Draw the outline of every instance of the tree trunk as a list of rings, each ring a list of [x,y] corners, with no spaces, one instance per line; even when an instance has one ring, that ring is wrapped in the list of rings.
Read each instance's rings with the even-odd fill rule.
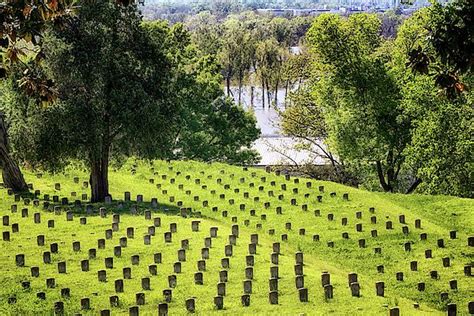
[[[262,108],[265,109],[265,81],[262,77]]]
[[[227,75],[226,79],[227,95],[229,98],[230,96],[230,82],[231,80],[230,75]]]
[[[15,192],[24,192],[28,191],[28,187],[25,181],[20,169],[18,165],[12,158],[9,151],[8,146],[8,139],[7,130],[4,121],[3,117],[3,113],[0,113],[0,166],[2,169],[2,175],[3,181],[5,186],[11,189]]]
[[[242,88],[242,80],[243,82],[242,74],[239,74],[239,89],[238,100],[238,104],[241,105]]]
[[[278,104],[278,94],[279,84],[279,80],[277,80],[275,86],[275,92],[274,101],[276,108]]]
[[[266,80],[266,84],[267,96],[267,100],[268,106],[270,109],[271,105],[271,92],[268,80]]]
[[[104,198],[109,195],[108,172],[109,159],[108,146],[104,146],[107,148],[103,150],[102,157],[95,159],[91,162],[90,187],[91,185],[91,202],[95,203],[98,202],[102,202],[106,199]]]
[[[418,186],[418,185],[422,183],[422,179],[418,178],[417,177],[410,187],[406,192],[406,194],[410,194],[415,191],[415,190]]]
[[[255,87],[253,86],[251,86],[250,102],[251,109],[252,108],[254,108],[254,93]]]
[[[379,181],[382,187],[385,192],[392,192],[393,190],[393,188],[385,181],[385,177],[383,171],[382,165],[380,161],[376,161],[377,174],[378,174]]]
[[[393,166],[394,164],[393,150],[389,150],[387,156],[387,183],[390,188],[391,193],[393,191],[394,183],[396,182],[395,171]]]

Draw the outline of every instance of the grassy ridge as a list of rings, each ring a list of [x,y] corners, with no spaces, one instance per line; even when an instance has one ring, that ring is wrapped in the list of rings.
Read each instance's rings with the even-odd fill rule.
[[[87,225],[79,225],[78,213],[72,222],[67,222],[65,212],[59,215],[29,205],[29,218],[21,218],[22,202],[18,202],[18,213],[11,213],[10,208],[15,199],[3,190],[1,202],[2,215],[10,215],[10,223],[20,223],[20,232],[11,234],[11,242],[1,241],[0,263],[3,267],[1,279],[3,286],[0,290],[0,314],[28,314],[51,313],[55,301],[64,301],[66,313],[98,314],[100,310],[111,309],[112,314],[128,314],[128,307],[135,305],[135,293],[145,292],[146,304],[140,307],[140,314],[156,314],[158,302],[163,302],[162,290],[168,287],[167,276],[172,274],[181,240],[190,239],[185,262],[181,263],[183,272],[177,275],[178,285],[173,291],[173,300],[169,306],[170,314],[186,314],[185,299],[195,296],[197,313],[258,314],[347,314],[374,315],[388,313],[388,308],[398,305],[403,314],[442,314],[449,301],[458,304],[458,314],[467,314],[467,305],[474,295],[473,279],[463,275],[463,267],[473,262],[473,247],[467,247],[467,237],[474,235],[473,201],[448,197],[392,195],[366,192],[327,182],[311,181],[311,188],[307,187],[305,178],[298,182],[260,170],[249,170],[225,165],[188,162],[167,163],[156,160],[152,166],[141,162],[134,168],[132,161],[110,174],[111,192],[115,203],[107,206],[109,217],[87,216]],[[28,181],[41,191],[40,200],[46,194],[63,196],[74,200],[70,192],[89,193],[81,184],[87,180],[86,173],[72,169],[63,174],[38,178],[33,174],[27,174]],[[237,217],[240,233],[231,259],[223,311],[214,310],[213,298],[217,293],[221,263],[233,223],[231,217]],[[240,297],[243,293],[245,262],[251,233],[259,233],[259,243],[255,257],[253,288],[250,307],[242,307]],[[279,305],[269,305],[268,298],[272,243],[280,240],[282,248],[279,263]],[[97,250],[97,258],[90,261],[90,272],[81,272],[80,261],[88,258],[88,249],[97,247],[97,239],[105,238],[104,231],[110,229],[114,212],[121,212],[121,225],[111,240],[106,240],[106,249]],[[204,274],[204,285],[194,285],[194,278],[204,241],[213,225],[219,227],[218,237],[214,239]],[[97,282],[97,271],[104,269],[104,257],[114,257],[113,247],[119,245],[119,238],[126,235],[126,227],[135,227],[135,239],[130,239],[120,258],[114,258],[114,269],[106,269],[108,282]],[[309,303],[299,303],[294,277],[295,253],[301,250],[304,254],[305,285],[309,292]],[[158,198],[160,205],[152,217],[162,217],[162,226],[157,227],[150,246],[144,245],[143,238],[153,221],[145,220],[143,212],[152,197]],[[118,308],[110,308],[109,297],[115,295],[114,280],[122,279],[122,267],[132,267],[132,278],[124,282],[124,293],[117,294],[121,303]],[[122,199],[125,191],[131,192],[132,200],[139,194],[144,194],[145,202],[138,205],[138,215],[130,215],[128,211],[132,203],[126,204],[124,210],[118,210],[116,201]],[[321,283],[321,271],[329,271],[334,289],[334,299],[326,301]],[[361,287],[361,297],[352,297],[348,284],[347,274],[356,271]],[[43,264],[42,255],[52,242],[59,242],[59,253],[52,257],[52,264]],[[158,266],[158,276],[150,276],[148,269],[156,252],[162,252],[163,262]],[[169,230],[169,223],[177,223],[178,227],[171,244],[164,242],[163,233]],[[190,218],[180,217],[176,205],[178,201],[194,210]],[[385,297],[376,297],[375,286],[376,281],[385,281]],[[83,296],[91,299],[91,311],[81,311],[80,300]],[[15,267],[16,253],[25,253],[26,267]],[[150,277],[152,291],[142,291],[141,277]],[[67,261],[67,274],[57,274],[58,261]],[[200,232],[191,232],[191,221],[200,216]],[[45,281],[49,277],[56,278],[57,288],[47,290]],[[61,299],[60,288],[71,288],[71,299]],[[30,273],[30,266],[40,266],[40,276],[34,279]],[[45,234],[45,247],[36,246],[36,235]],[[140,254],[140,265],[132,266],[130,256]],[[72,241],[81,241],[81,252],[72,251]],[[33,224],[34,212],[41,212],[41,224]],[[458,290],[449,290],[450,279],[458,280]],[[426,290],[422,293],[417,290],[417,282],[426,282]],[[22,289],[21,281],[31,281],[31,290]],[[47,219],[55,219],[55,229],[47,229]],[[443,267],[442,257],[450,257],[451,267]],[[436,269],[441,277],[432,281],[429,273]],[[410,271],[410,263],[418,260],[418,271]],[[433,259],[425,259],[425,249],[432,249]],[[36,292],[46,292],[46,300],[36,299]],[[404,272],[404,281],[396,281],[396,272]],[[404,243],[412,241],[411,252],[404,251]],[[457,239],[449,239],[450,230],[457,230]],[[414,228],[414,219],[421,219],[421,229]],[[399,223],[398,217],[402,213],[406,218],[406,225]],[[440,292],[448,292],[448,300],[440,300]],[[366,239],[366,248],[359,248],[359,239]],[[384,229],[388,220],[393,222],[393,230]],[[445,248],[439,248],[436,241],[444,238]],[[409,235],[402,234],[402,226],[409,226]],[[428,240],[420,241],[421,232],[427,233]],[[281,242],[281,234],[288,234],[288,242]],[[384,274],[377,272],[377,265],[384,265]],[[16,304],[8,304],[8,298],[16,296]],[[362,232],[356,232],[355,224],[362,224]],[[374,254],[374,247],[382,248],[382,254]],[[370,237],[373,229],[378,231],[378,238]],[[55,182],[61,182],[61,191],[54,188]],[[342,200],[343,193],[349,193],[349,201]],[[282,207],[282,215],[276,215],[276,207]],[[377,224],[371,224],[371,216],[377,216]],[[299,228],[305,228],[305,236],[299,236]],[[75,175],[80,177],[79,185],[73,182]],[[343,231],[349,233],[349,239],[342,238]],[[318,193],[318,186],[324,186],[324,193]],[[341,224],[342,218],[347,218],[347,226]],[[334,242],[334,248],[328,248],[327,242]],[[323,195],[322,202],[317,202],[317,195]],[[358,211],[362,211],[362,218],[355,218]],[[334,220],[328,221],[328,214],[333,214]],[[319,241],[313,241],[313,235],[319,235]],[[245,211],[240,210],[239,204],[245,204]],[[307,212],[302,210],[303,203],[308,206]],[[203,201],[208,201],[209,207],[203,207]],[[286,223],[291,223],[292,229],[286,229]],[[376,208],[373,214],[368,211],[370,207]],[[11,227],[4,227],[2,231],[11,231]],[[269,234],[270,228],[275,230],[274,236]],[[291,199],[296,199],[296,205],[291,205]],[[255,216],[250,216],[250,210],[255,210]],[[320,210],[320,216],[315,216],[315,210]],[[265,209],[264,202],[271,202]],[[221,215],[227,210],[227,218]],[[225,193],[224,200],[218,196]]]

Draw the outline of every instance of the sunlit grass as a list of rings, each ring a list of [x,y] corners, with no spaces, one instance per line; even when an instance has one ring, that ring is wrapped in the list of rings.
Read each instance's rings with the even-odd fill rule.
[[[367,192],[332,183],[302,179],[296,185],[294,179],[255,169],[190,162],[154,162],[153,167],[140,161],[135,168],[131,161],[110,175],[111,193],[114,201],[111,205],[94,205],[95,215],[87,215],[87,225],[80,225],[79,217],[86,216],[76,211],[74,221],[66,221],[66,214],[42,210],[44,194],[68,197],[72,208],[74,200],[89,192],[81,183],[88,180],[86,173],[73,169],[57,175],[43,175],[40,179],[34,173],[27,173],[27,180],[40,192],[41,207],[25,206],[2,190],[1,213],[10,217],[10,226],[3,226],[3,231],[10,231],[13,223],[19,223],[20,233],[11,233],[11,242],[1,241],[1,265],[0,314],[18,314],[27,315],[52,313],[55,301],[64,301],[66,313],[98,314],[101,310],[110,309],[113,314],[128,314],[129,308],[135,305],[135,293],[145,292],[146,304],[139,307],[141,315],[157,314],[157,305],[165,300],[162,291],[168,287],[168,276],[173,274],[173,265],[178,259],[177,253],[183,239],[189,239],[189,245],[169,308],[170,315],[186,314],[185,299],[196,297],[196,312],[205,315],[213,313],[240,314],[344,314],[375,315],[388,313],[389,308],[399,306],[402,314],[443,314],[449,301],[457,304],[459,314],[468,314],[467,306],[473,295],[472,279],[464,275],[463,268],[473,260],[473,248],[467,246],[467,238],[474,234],[473,201],[449,197],[409,196]],[[239,236],[231,259],[223,311],[217,311],[212,300],[217,294],[221,261],[234,224],[239,224]],[[253,232],[259,234],[250,307],[242,307],[241,298],[250,236]],[[272,242],[281,242],[282,248],[279,263],[279,305],[270,305],[268,297],[272,247]],[[97,249],[97,259],[90,259],[90,270],[82,273],[80,261],[88,258],[88,249],[97,247],[97,239],[105,237],[105,230],[111,228],[113,212],[121,212],[120,228],[106,243],[106,249]],[[219,226],[218,237],[213,239],[204,274],[204,285],[194,285],[194,276],[204,243],[211,226]],[[304,253],[305,286],[309,292],[309,303],[300,303],[295,283],[295,254],[298,250]],[[161,217],[162,225],[158,227],[150,245],[144,245],[143,237],[154,220],[146,220],[143,213],[155,196],[160,204],[151,217]],[[123,210],[117,210],[117,202],[124,199],[124,191],[131,191],[132,201],[141,193],[145,202],[138,204],[138,215],[130,215],[129,208],[136,203],[126,203]],[[130,239],[120,258],[114,256],[114,248],[125,234],[127,227],[135,227],[135,239]],[[335,299],[325,300],[320,276],[323,271],[329,271]],[[361,297],[351,297],[347,275],[356,271],[361,288]],[[114,280],[123,278],[122,267],[132,267],[132,279],[124,281],[124,293],[115,293]],[[52,254],[52,264],[43,264],[42,255],[53,241],[59,243],[59,254]],[[156,252],[162,252],[163,262],[157,265],[159,275],[151,276],[148,269]],[[177,223],[178,231],[172,235],[172,243],[165,243],[163,233],[169,231],[169,223]],[[386,283],[385,297],[376,297],[375,284],[378,280]],[[180,216],[178,201],[194,211],[187,219]],[[15,267],[15,254],[25,253],[26,267]],[[81,311],[80,299],[86,297],[91,299],[91,311]],[[151,291],[141,290],[142,277],[151,277]],[[67,261],[67,274],[57,274],[57,264],[61,261]],[[120,306],[111,308],[108,300],[111,295],[119,295]],[[198,217],[201,222],[199,232],[192,232],[190,222]],[[98,282],[96,271],[107,270],[107,282]],[[114,269],[106,269],[103,262],[106,257],[114,258]],[[46,289],[46,278],[56,278],[56,289]],[[61,288],[71,288],[71,299],[61,298]],[[105,219],[97,215],[99,206],[104,206],[109,213]],[[32,277],[30,271],[31,266],[40,267],[40,277]],[[45,246],[37,246],[36,235],[45,235]],[[41,212],[41,224],[35,224],[32,217],[35,212]],[[458,280],[458,290],[449,290],[450,279]],[[81,241],[81,252],[73,252],[73,241]],[[132,265],[130,256],[140,255],[140,265]],[[426,290],[422,293],[417,290],[417,282],[426,282]],[[443,267],[442,257],[451,257],[451,267]],[[418,260],[418,271],[410,271],[410,261]],[[429,273],[436,269],[441,277],[432,281]],[[22,219],[20,210],[25,207],[29,208],[29,216]],[[395,272],[404,272],[404,281],[396,281]],[[31,289],[22,289],[21,281],[31,281]],[[425,249],[432,249],[433,259],[425,259]],[[47,228],[48,219],[55,219],[55,229]],[[404,243],[412,241],[411,252],[404,251]],[[457,230],[457,239],[449,239],[450,230]],[[45,292],[47,299],[41,300],[36,297],[38,292]],[[393,221],[393,230],[385,229],[386,221]],[[441,301],[440,292],[448,292],[448,300]],[[377,273],[377,265],[384,265],[385,274]],[[404,214],[407,225],[399,223],[398,216]],[[359,248],[359,239],[366,239],[366,248]],[[436,241],[444,238],[445,248],[439,248]],[[428,240],[420,241],[419,234],[427,232]],[[11,204],[18,204],[18,212],[11,213]],[[402,234],[402,226],[409,226],[409,235]],[[421,219],[421,229],[415,228],[415,219]],[[281,241],[281,234],[288,234],[288,242]],[[382,254],[374,254],[374,247],[382,248]],[[7,303],[10,297],[16,297],[16,304]],[[377,216],[377,224],[371,224],[371,216]],[[340,225],[343,217],[347,217],[347,226]],[[355,226],[362,223],[362,231],[357,233]],[[378,237],[370,237],[373,229],[378,231]],[[57,191],[53,185],[61,182],[61,190]],[[342,239],[342,232],[349,233],[349,239]],[[343,193],[349,193],[349,202],[343,199]],[[282,214],[277,216],[276,207],[282,207]],[[300,227],[305,229],[305,236],[299,236]],[[334,214],[334,221],[328,221],[328,214]],[[72,181],[75,176],[81,177],[79,183]],[[324,186],[324,193],[319,193],[318,186]],[[356,218],[357,211],[362,211],[362,218]],[[321,203],[317,202],[317,195],[323,195]],[[329,241],[334,242],[334,249],[327,246]],[[313,241],[313,235],[319,235],[319,241]],[[307,211],[302,210],[302,204],[307,204]],[[291,223],[291,230],[286,229],[286,223]],[[291,205],[291,199],[296,199],[296,205]],[[203,201],[208,201],[208,207],[203,207]],[[245,210],[240,210],[240,204],[245,204]],[[315,216],[315,210],[320,210],[320,216]],[[370,206],[375,208],[374,213],[369,212]],[[271,202],[265,209],[264,202]],[[227,210],[227,218],[221,215]]]

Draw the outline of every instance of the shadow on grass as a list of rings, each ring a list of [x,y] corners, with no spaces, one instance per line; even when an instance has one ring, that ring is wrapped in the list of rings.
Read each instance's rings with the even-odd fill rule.
[[[147,210],[152,211],[152,214],[161,214],[166,215],[181,216],[184,218],[191,217],[200,218],[202,217],[201,212],[188,208],[165,203],[159,203],[155,205],[150,202],[141,202],[114,200],[110,203],[91,203],[87,201],[83,201],[77,200],[72,203],[56,202],[48,200],[42,199],[42,207],[44,211],[57,212],[71,211],[75,214],[87,216],[96,216],[100,215],[100,209],[104,207],[108,214],[114,213],[119,214],[140,215],[144,215]]]

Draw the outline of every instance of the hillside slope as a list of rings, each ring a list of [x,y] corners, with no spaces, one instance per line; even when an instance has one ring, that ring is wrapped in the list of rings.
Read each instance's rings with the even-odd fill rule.
[[[151,164],[130,162],[110,174],[112,201],[103,205],[92,205],[73,203],[89,194],[86,173],[73,168],[60,175],[40,175],[28,173],[27,178],[37,192],[36,199],[21,199],[1,190],[1,215],[3,219],[0,261],[1,267],[0,314],[50,314],[56,308],[66,314],[129,314],[131,307],[138,306],[141,315],[157,315],[159,305],[172,293],[168,308],[169,315],[187,314],[185,301],[193,297],[197,314],[240,314],[375,315],[386,314],[397,305],[403,315],[444,314],[449,303],[456,303],[457,315],[468,315],[468,303],[474,300],[473,278],[467,275],[474,260],[474,246],[468,246],[468,238],[474,236],[474,204],[472,200],[441,196],[410,196],[367,192],[328,182],[291,178],[260,170],[214,164],[156,161]],[[322,287],[322,272],[329,273],[334,298],[325,298],[331,286]],[[224,287],[223,310],[216,309],[214,299]],[[249,307],[241,305],[245,286],[251,293]],[[384,296],[376,294],[376,282],[384,282]],[[351,273],[357,273],[357,281],[350,286],[348,279]],[[24,255],[24,264],[15,265],[16,255]],[[270,286],[272,299],[278,296],[278,304],[270,304]],[[202,253],[210,241],[209,257]],[[300,294],[304,298],[307,289],[308,302],[300,302]],[[217,237],[212,237],[211,227],[217,227]],[[118,306],[111,306],[110,299],[115,300],[118,296]],[[125,200],[125,192],[130,192],[131,200]],[[295,266],[301,255],[304,264]],[[138,194],[143,196],[143,202],[136,202]],[[276,253],[276,243],[280,244],[280,255]],[[104,208],[103,216],[98,215],[100,206]],[[65,263],[66,273],[58,273]],[[158,205],[149,202],[156,197]],[[199,220],[199,228],[192,227]],[[49,255],[51,263],[44,263]],[[106,267],[113,260],[113,267]]]

